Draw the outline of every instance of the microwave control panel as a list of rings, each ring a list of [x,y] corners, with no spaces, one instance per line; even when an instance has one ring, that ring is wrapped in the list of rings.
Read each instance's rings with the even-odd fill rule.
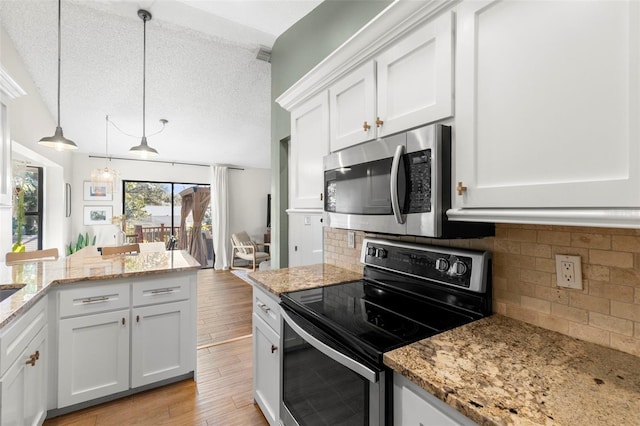
[[[417,213],[430,212],[432,207],[432,193],[431,158],[431,149],[425,150],[406,154],[406,164],[408,172],[408,204],[407,213]]]

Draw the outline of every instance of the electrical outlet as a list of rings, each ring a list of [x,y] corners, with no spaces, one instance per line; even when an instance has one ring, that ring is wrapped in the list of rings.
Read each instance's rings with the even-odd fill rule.
[[[576,289],[582,289],[581,257],[580,256],[568,255],[562,255],[558,254],[556,257],[556,263],[557,283],[558,287],[562,287]]]
[[[351,231],[348,231],[348,248],[355,248],[355,232]]]

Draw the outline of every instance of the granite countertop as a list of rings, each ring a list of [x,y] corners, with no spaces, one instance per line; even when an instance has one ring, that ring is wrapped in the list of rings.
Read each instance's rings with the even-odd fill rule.
[[[52,286],[90,280],[102,280],[199,269],[201,265],[185,251],[151,251],[134,254],[101,256],[94,247],[86,247],[83,251],[55,261],[44,261],[26,262],[9,266],[0,262],[0,283],[5,288],[26,284],[21,289],[0,303],[0,330],[47,293]]]
[[[640,358],[598,345],[586,342],[499,315],[488,317],[384,354],[384,363],[481,425],[640,425]]]
[[[315,265],[286,268],[274,270],[258,271],[249,273],[248,277],[265,289],[279,297],[283,293],[291,291],[318,287],[362,279],[362,273],[357,273],[329,264],[315,264]]]

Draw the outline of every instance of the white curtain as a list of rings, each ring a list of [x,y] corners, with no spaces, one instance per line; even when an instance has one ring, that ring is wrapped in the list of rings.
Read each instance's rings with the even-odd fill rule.
[[[215,256],[215,260],[214,269],[228,269],[230,265],[229,255],[230,251],[229,234],[229,226],[228,222],[229,216],[228,189],[228,168],[220,166],[211,166],[211,182],[212,214],[213,244]]]

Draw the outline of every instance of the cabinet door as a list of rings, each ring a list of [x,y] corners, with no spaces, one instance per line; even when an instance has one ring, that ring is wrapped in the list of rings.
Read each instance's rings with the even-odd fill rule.
[[[259,317],[254,312],[253,317],[253,346],[254,352],[253,356],[254,364],[253,368],[254,386],[254,398],[260,407],[265,417],[268,421],[270,425],[278,425],[279,417],[280,389],[280,361],[279,363],[280,340],[278,334]]]
[[[322,214],[318,213],[289,213],[289,267],[315,264],[323,262],[323,233]]]
[[[0,393],[1,397],[0,412],[0,424],[4,426],[21,425],[36,426],[43,423],[46,415],[47,407],[46,391],[47,387],[47,327],[45,326],[19,356],[15,362],[7,371],[0,381]]]
[[[408,425],[425,426],[429,425],[448,426],[476,426],[477,424],[447,404],[416,385],[397,373],[394,373],[393,378],[394,383],[393,396],[393,413],[395,425]]]
[[[375,111],[375,62],[370,62],[355,70],[332,86],[329,90],[330,134],[330,151],[333,152],[376,137]]]
[[[322,209],[323,205],[322,197],[323,191],[323,158],[329,151],[329,129],[328,106],[328,95],[326,91],[311,99],[303,105],[291,112],[291,138],[289,166],[290,174],[289,178],[290,208],[311,208]]]
[[[377,115],[383,123],[378,130],[378,136],[384,136],[452,116],[452,99],[453,93],[452,82],[453,64],[452,26],[453,14],[449,12],[409,33],[384,51],[377,58]]]
[[[640,86],[638,82],[640,47],[638,29],[640,4],[636,1],[552,2],[524,1],[474,1],[461,3],[458,8],[456,75],[455,179],[467,187],[466,193],[455,197],[455,207],[640,207],[640,143]]]
[[[131,383],[134,388],[184,374],[195,369],[191,354],[195,353],[195,346],[189,348],[190,334],[189,314],[190,310],[188,301],[179,302],[136,308],[132,310],[132,372]]]
[[[129,310],[116,311],[59,320],[58,384],[58,408],[60,408],[127,390],[129,386]]]

